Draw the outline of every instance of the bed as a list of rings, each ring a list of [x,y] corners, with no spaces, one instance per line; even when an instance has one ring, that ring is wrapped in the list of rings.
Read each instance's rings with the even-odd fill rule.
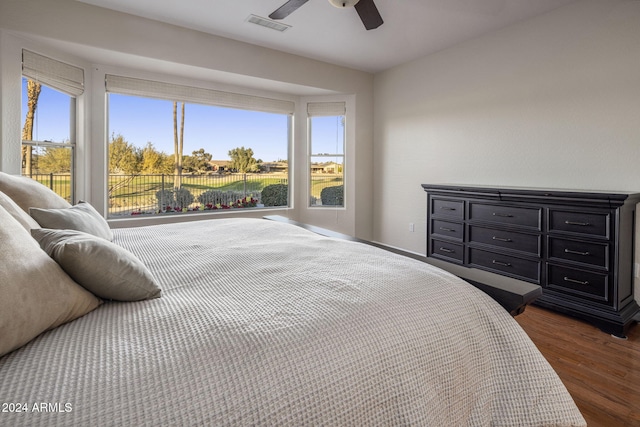
[[[299,227],[273,221],[237,218],[219,219],[111,230],[112,241],[99,236],[99,245],[112,245],[142,269],[132,287],[150,279],[158,290],[122,302],[95,296],[93,283],[77,285],[82,314],[42,331],[0,356],[0,426],[145,425],[286,426],[317,425],[346,426],[385,425],[450,426],[578,426],[587,425],[561,381],[514,319],[489,296],[458,278],[436,267],[365,244],[322,236]],[[14,209],[34,204],[34,200],[19,200],[15,194],[0,200],[0,238],[4,239],[0,276],[2,293],[13,291],[6,279],[24,264],[6,245],[16,246],[32,260],[44,255],[43,264],[66,273],[28,231],[40,228]],[[10,319],[0,311],[0,341],[14,338],[12,322],[26,309],[17,301],[8,302],[3,294],[0,310],[14,310]],[[60,206],[45,209],[67,211],[75,207]]]

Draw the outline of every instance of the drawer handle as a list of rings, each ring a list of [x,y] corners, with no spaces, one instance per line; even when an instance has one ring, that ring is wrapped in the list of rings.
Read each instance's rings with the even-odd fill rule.
[[[565,224],[571,225],[582,226],[587,226],[591,225],[590,223],[586,222],[578,222],[567,220],[565,220]]]
[[[506,267],[511,267],[512,265],[511,263],[507,263],[495,260],[492,260],[492,263],[498,265]]]
[[[585,256],[589,256],[590,254],[590,252],[584,252],[574,251],[569,249],[565,249],[564,251],[565,253],[578,255]]]
[[[455,253],[455,251],[454,250],[443,247],[441,247],[438,249],[442,252],[449,253]]]
[[[451,211],[455,211],[456,209],[456,208],[445,206],[443,206],[439,209],[444,210]]]
[[[450,232],[454,232],[457,230],[453,229],[444,227],[439,227],[440,230]]]
[[[493,240],[504,242],[512,242],[512,239],[508,238],[502,238],[495,236],[493,236],[492,239]]]
[[[583,281],[572,279],[568,277],[565,276],[564,278],[564,282],[565,281],[582,285],[589,285],[589,282],[587,281]]]
[[[511,218],[515,216],[511,214],[497,213],[495,212],[494,211],[493,216],[509,218]]]

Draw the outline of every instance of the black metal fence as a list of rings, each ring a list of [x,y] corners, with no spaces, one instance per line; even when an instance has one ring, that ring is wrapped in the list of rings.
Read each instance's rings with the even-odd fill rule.
[[[72,201],[72,185],[71,174],[67,173],[56,174],[56,173],[39,173],[28,175],[33,179],[46,186],[71,203]]]
[[[289,185],[288,173],[232,174],[218,174],[182,175],[179,179],[172,174],[145,174],[129,175],[109,174],[108,179],[108,198],[109,216],[125,216],[142,213],[150,214],[179,209],[190,210],[218,207],[226,208],[233,206],[238,207],[237,202],[248,197],[257,205],[261,204],[261,192],[268,185],[281,184]],[[70,202],[72,202],[72,182],[70,173],[31,174],[32,178],[45,185]],[[319,206],[323,204],[321,200],[321,191],[326,187],[342,186],[344,182],[342,174],[312,174],[310,206]],[[178,194],[175,190],[178,186],[182,189]],[[342,205],[341,201],[332,204]]]
[[[288,184],[288,174],[218,174],[184,175],[178,177],[167,174],[144,175],[109,175],[108,181],[109,211],[110,216],[127,215],[134,213],[153,213],[180,210],[197,210],[229,207],[246,198],[253,199],[255,204],[260,204],[262,190],[267,186],[275,184]]]

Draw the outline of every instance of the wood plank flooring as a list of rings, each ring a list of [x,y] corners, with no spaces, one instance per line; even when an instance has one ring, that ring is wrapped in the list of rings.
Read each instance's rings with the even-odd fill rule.
[[[626,340],[613,337],[582,321],[535,306],[528,306],[524,313],[515,318],[556,371],[584,416],[589,427],[615,427],[619,426],[640,427],[640,324],[632,326]]]

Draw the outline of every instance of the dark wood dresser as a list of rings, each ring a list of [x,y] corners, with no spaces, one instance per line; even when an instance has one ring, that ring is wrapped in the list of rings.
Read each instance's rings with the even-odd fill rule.
[[[427,194],[427,256],[450,263],[540,285],[544,290],[535,304],[587,320],[605,332],[623,337],[640,309],[633,296],[634,238],[635,207],[640,200],[640,194],[612,192],[578,191],[505,187],[499,188],[462,185],[440,185],[422,184]]]

